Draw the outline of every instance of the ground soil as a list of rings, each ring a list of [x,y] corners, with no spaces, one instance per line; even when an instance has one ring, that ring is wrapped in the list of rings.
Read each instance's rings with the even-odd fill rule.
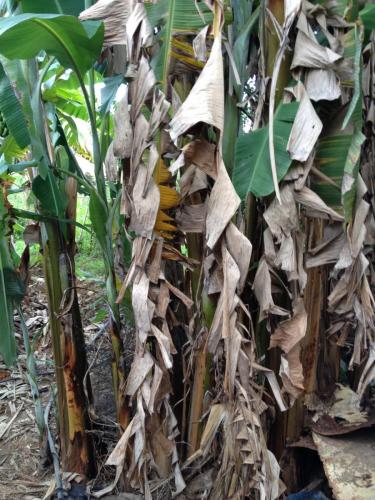
[[[42,499],[54,480],[54,472],[46,454],[46,446],[40,442],[34,415],[34,407],[26,374],[26,359],[18,319],[16,315],[17,340],[19,353],[17,366],[9,370],[0,361],[0,500],[23,499],[23,500]],[[94,439],[99,462],[98,476],[92,483],[97,486],[106,484],[113,477],[113,470],[107,468],[103,465],[108,454],[116,443],[117,433],[115,421],[115,406],[113,396],[111,376],[111,346],[105,330],[105,318],[97,320],[97,311],[105,308],[103,290],[98,284],[91,281],[79,281],[79,298],[86,342],[91,381],[94,395],[94,405],[92,414]],[[44,279],[40,268],[33,268],[27,298],[23,307],[30,340],[34,347],[38,373],[38,385],[42,400],[45,408],[50,397],[50,393],[55,381],[51,340],[48,325],[48,318]],[[56,429],[53,409],[50,418],[50,430],[56,437]]]

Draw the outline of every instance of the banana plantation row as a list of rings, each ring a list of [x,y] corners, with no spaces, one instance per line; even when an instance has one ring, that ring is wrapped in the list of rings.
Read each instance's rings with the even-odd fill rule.
[[[63,471],[76,472],[89,480],[97,471],[90,410],[97,395],[90,382],[76,278],[77,229],[90,232],[98,241],[104,266],[109,338],[112,346],[112,379],[117,411],[118,441],[105,463],[116,468],[112,484],[91,494],[101,496],[117,488],[150,498],[167,485],[170,494],[183,496],[187,484],[207,476],[202,498],[277,498],[292,487],[279,464],[290,452],[286,446],[310,431],[312,421],[325,417],[342,426],[351,420],[342,415],[339,422],[328,415],[339,383],[344,384],[367,416],[375,369],[374,277],[375,209],[374,189],[375,5],[347,1],[267,0],[161,0],[154,2],[127,0],[71,1],[13,0],[1,3],[0,38],[0,284],[0,354],[9,366],[16,362],[17,350],[13,315],[20,315],[36,419],[42,442],[47,431],[38,385],[38,370],[23,316],[27,292],[29,244],[39,245],[47,292],[56,381],[59,451]],[[32,211],[13,207],[10,199],[20,175],[35,204]],[[13,226],[17,220],[30,221],[26,250],[18,256],[13,244]],[[89,198],[89,221],[83,225],[77,222],[77,193]],[[92,175],[82,170],[77,153],[85,149],[92,163]],[[82,144],[81,123],[89,124],[90,145]]]

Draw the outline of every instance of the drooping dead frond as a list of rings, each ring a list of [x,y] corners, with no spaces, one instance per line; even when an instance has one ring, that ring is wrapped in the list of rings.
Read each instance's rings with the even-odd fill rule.
[[[170,403],[171,384],[170,373],[176,352],[168,323],[169,305],[174,295],[186,308],[191,307],[191,300],[181,291],[168,282],[165,275],[165,256],[163,239],[159,235],[175,229],[172,218],[167,215],[167,211],[176,206],[180,200],[176,190],[169,186],[170,175],[161,158],[158,148],[158,135],[166,120],[169,104],[164,95],[157,89],[155,76],[143,49],[143,23],[147,22],[142,5],[138,3],[128,19],[128,55],[134,66],[134,77],[128,85],[128,90],[116,110],[115,123],[114,155],[123,159],[123,175],[122,210],[129,228],[134,234],[132,262],[118,298],[120,302],[127,288],[131,286],[131,294],[135,325],[136,344],[133,363],[123,391],[132,406],[130,423],[106,463],[117,466],[116,483],[123,470],[131,487],[142,492],[146,498],[151,498],[151,485],[158,485],[173,475],[176,493],[180,493],[185,486],[180,470],[176,444],[178,433],[177,422]],[[150,117],[146,119],[144,112],[150,101],[152,105]]]
[[[206,346],[193,360],[196,375],[193,396],[199,391],[199,373],[201,361],[208,358],[205,352],[206,348],[215,361],[217,378],[210,389],[221,403],[212,407],[200,441],[197,444],[198,424],[192,423],[190,434],[190,446],[194,452],[189,459],[189,463],[212,456],[221,464],[213,483],[211,492],[212,498],[228,498],[241,491],[242,496],[250,495],[253,487],[264,487],[267,492],[267,498],[275,498],[279,495],[278,476],[279,472],[270,465],[277,462],[267,449],[260,423],[260,415],[265,408],[261,401],[256,387],[251,382],[256,372],[253,339],[245,324],[241,321],[239,296],[245,283],[251,255],[251,243],[231,221],[241,202],[232,185],[221,156],[221,139],[224,127],[224,90],[221,36],[217,34],[208,60],[194,86],[170,123],[171,137],[175,140],[198,123],[214,127],[217,135],[217,145],[196,140],[183,149],[186,173],[193,174],[195,168],[212,177],[214,181],[201,205],[192,204],[189,213],[194,218],[186,228],[195,233],[200,226],[206,242],[203,248],[204,293],[214,301],[212,319],[201,337]],[[205,206],[205,226],[199,222],[202,212],[196,208]],[[199,401],[194,398],[191,404],[199,406]],[[223,385],[224,393],[218,390]],[[217,302],[212,298],[218,294]],[[218,367],[225,367],[224,372]]]
[[[125,45],[127,40],[126,37],[126,24],[132,10],[134,0],[100,0],[80,14],[79,19],[83,21],[88,20],[103,20],[105,29],[104,40],[104,46],[107,47],[115,45]]]

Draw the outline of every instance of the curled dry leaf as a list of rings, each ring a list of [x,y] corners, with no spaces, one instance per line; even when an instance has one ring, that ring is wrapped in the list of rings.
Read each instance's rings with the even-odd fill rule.
[[[281,356],[280,373],[284,388],[288,393],[291,396],[292,402],[302,394],[304,390],[304,382],[303,369],[300,357],[301,348],[299,344],[297,344],[286,354]]]
[[[237,287],[238,294],[240,294],[243,290],[248,272],[252,253],[252,245],[246,236],[231,222],[227,227],[225,235],[227,248],[235,261],[240,271],[240,278]]]
[[[330,49],[319,44],[316,40],[315,35],[304,13],[301,13],[299,17],[297,25],[298,31],[297,37],[295,45],[291,69],[297,68],[298,66],[316,69],[331,69],[334,65],[334,63],[341,59],[341,55],[338,54]]]
[[[126,25],[127,45],[128,56],[129,60],[135,63],[138,63],[140,57],[141,49],[151,47],[154,37],[153,31],[148,18],[144,3],[133,0],[127,0],[134,4]],[[135,39],[136,43],[134,44]]]
[[[140,114],[136,119],[133,129],[133,138],[131,159],[130,178],[129,182],[132,187],[137,171],[138,167],[141,162],[142,156],[148,145],[147,139],[148,135],[148,123],[144,115]]]
[[[367,202],[362,199],[359,203],[356,211],[351,233],[349,237],[349,244],[351,252],[353,258],[359,257],[358,256],[363,247],[367,231],[365,223],[367,216],[369,212],[370,206]]]
[[[105,29],[104,40],[104,46],[107,47],[115,45],[126,45],[126,26],[131,10],[131,6],[134,0],[99,0],[96,3],[81,13],[79,17],[80,21],[91,20],[103,20]]]
[[[106,176],[107,180],[111,182],[115,182],[117,181],[117,177],[118,169],[117,159],[114,155],[113,148],[113,141],[112,141],[108,148],[105,159],[104,163],[106,171]]]
[[[293,188],[291,184],[286,184],[281,190],[280,197],[281,195],[281,206],[278,200],[273,200],[267,209],[264,214],[264,218],[272,234],[279,243],[285,235],[290,235],[292,231],[298,227],[298,217]]]
[[[146,339],[147,335],[151,328],[148,306],[149,280],[144,272],[141,277],[135,281],[133,285],[132,296],[132,303],[134,314],[134,318],[137,329],[142,339]]]
[[[273,300],[272,293],[271,277],[269,267],[265,259],[263,257],[260,262],[254,279],[253,288],[256,297],[259,304],[260,309],[259,322],[266,318],[267,318],[269,313],[276,315],[284,316],[288,316],[288,311],[275,305]]]
[[[281,322],[275,332],[271,336],[270,347],[280,347],[284,353],[289,353],[290,350],[297,345],[306,334],[307,324],[307,315],[302,298],[298,298],[293,309],[293,315],[291,319]]]
[[[367,361],[362,373],[360,380],[358,384],[357,391],[361,399],[362,399],[365,391],[369,385],[374,381],[375,375],[375,342],[371,340]]]
[[[278,381],[275,374],[272,370],[262,366],[254,363],[253,367],[256,369],[266,377],[270,386],[276,402],[281,412],[287,411],[287,406],[284,400]]]
[[[199,61],[205,62],[207,59],[206,55],[207,51],[206,42],[207,34],[209,29],[209,25],[206,25],[196,36],[193,41],[193,47],[195,58]]]
[[[344,219],[344,217],[331,208],[314,192],[310,189],[305,186],[300,190],[295,192],[294,196],[296,201],[306,207],[313,210],[307,212],[308,216],[317,216],[321,218],[324,218],[342,222]],[[317,211],[315,215],[313,211]]]
[[[275,500],[279,498],[282,494],[282,490],[280,482],[280,474],[281,470],[278,462],[276,458],[272,452],[268,449],[268,465],[270,469],[271,473],[269,474],[270,480],[267,485],[268,493],[267,497],[271,500]],[[266,462],[263,467],[267,467]]]
[[[147,350],[143,356],[136,356],[136,360],[132,364],[132,366],[126,384],[125,393],[130,396],[134,396],[139,388],[154,365],[153,358]]]
[[[223,258],[222,264],[224,277],[222,291],[217,305],[209,334],[208,345],[209,351],[214,353],[221,338],[226,338],[231,337],[234,332],[236,317],[234,310],[237,305],[235,301],[236,295],[236,291],[240,277],[240,271],[235,261],[223,244],[222,248]]]
[[[153,324],[151,324],[151,329],[153,334],[157,340],[160,351],[164,364],[165,368],[168,369],[172,368],[173,364],[171,356],[171,347],[169,338],[165,335]]]
[[[300,0],[285,0],[284,3],[284,14],[285,20],[288,20],[290,18],[294,19],[299,13],[299,12],[301,8],[302,1]]]
[[[293,90],[296,97],[300,102],[300,104],[292,128],[287,145],[287,149],[292,159],[302,162],[306,161],[310,155],[322,130],[323,125],[310,101],[309,97],[302,83],[299,82]]]
[[[187,162],[195,165],[206,174],[215,180],[217,177],[217,164],[215,160],[216,156],[217,146],[205,140],[201,139],[197,139],[184,147],[184,156]]]
[[[130,124],[130,118],[128,106],[128,86],[125,86],[124,90],[124,94],[120,101],[117,104],[114,116],[114,131],[113,152],[114,156],[122,159],[131,157],[133,138],[133,130]]]
[[[203,122],[213,126],[220,131],[223,131],[224,121],[224,99],[223,76],[223,66],[221,48],[221,36],[215,38],[210,56],[206,64],[188,96],[176,113],[170,123],[170,134],[173,141],[174,141],[198,122]]]
[[[205,204],[197,204],[193,205],[184,205],[177,211],[176,216],[176,220],[179,230],[188,233],[203,233],[205,229],[206,215],[207,208]]]
[[[333,69],[312,69],[307,72],[305,83],[307,93],[311,100],[316,101],[324,100],[331,101],[338,99],[341,95],[341,89],[339,81]]]
[[[156,83],[156,78],[154,73],[151,68],[147,59],[143,55],[140,60],[136,76],[130,87],[130,98],[132,104],[130,114],[131,120],[133,123],[140,114],[141,109],[144,104],[146,99],[150,94],[154,87]]]
[[[207,453],[218,430],[220,426],[224,419],[228,417],[228,412],[226,406],[223,404],[216,404],[211,407],[210,413],[202,435],[200,448],[204,456]]]
[[[345,246],[346,242],[346,237],[342,230],[337,234],[333,235],[329,240],[324,242],[313,249],[309,253],[306,257],[306,267],[307,269],[335,263],[339,260],[340,253]]]
[[[140,165],[138,169],[138,174],[133,191],[132,209],[131,216],[130,228],[138,234],[140,234],[151,237],[154,229],[160,201],[160,191],[151,177],[148,188],[146,193],[144,195],[144,190],[147,177],[147,168],[142,165]]]
[[[208,247],[212,249],[215,245],[221,235],[240,205],[240,199],[235,190],[224,165],[222,161],[219,166],[219,170],[217,179],[211,193],[208,203],[206,225],[206,239]]]
[[[367,412],[361,411],[360,404],[360,396],[348,387],[339,384],[335,391],[334,396],[335,401],[328,411],[328,415],[334,418],[342,419],[350,423],[363,423],[367,421],[368,417]]]

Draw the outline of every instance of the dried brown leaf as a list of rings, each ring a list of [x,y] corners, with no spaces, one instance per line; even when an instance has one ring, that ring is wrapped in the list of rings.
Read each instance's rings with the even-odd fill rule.
[[[289,183],[282,188],[280,193],[281,199],[281,206],[277,199],[274,199],[263,215],[271,232],[279,243],[285,235],[290,235],[292,231],[298,228],[298,217],[295,200],[294,199],[294,192],[293,188]]]
[[[133,362],[126,384],[125,393],[130,396],[134,396],[144,380],[154,365],[154,361],[152,357],[147,350],[143,356],[137,356]]]
[[[133,137],[133,130],[130,121],[128,98],[128,86],[125,86],[123,96],[117,104],[114,116],[114,131],[113,152],[114,156],[122,159],[130,157],[132,149]]]
[[[195,165],[206,174],[215,180],[217,177],[217,167],[216,156],[217,146],[202,139],[198,139],[188,144],[184,149],[184,156],[187,162]]]
[[[215,37],[210,56],[206,64],[188,96],[176,113],[170,123],[170,134],[173,141],[174,141],[198,122],[202,122],[212,126],[222,132],[224,125],[224,96],[223,73],[223,65],[221,49],[221,36]]]
[[[106,175],[107,180],[111,182],[116,182],[117,180],[118,166],[116,157],[114,155],[114,142],[112,141],[108,148],[105,159],[104,163],[105,167]]]
[[[203,233],[205,229],[207,206],[204,202],[199,204],[189,205],[184,204],[177,210],[176,215],[176,219],[177,225],[180,231],[188,233]]]
[[[292,159],[302,162],[306,161],[310,155],[314,147],[323,127],[322,123],[316,112],[302,83],[299,82],[293,90],[296,97],[300,103],[292,128],[287,145],[287,149]]]
[[[126,44],[126,24],[131,12],[132,4],[132,0],[98,0],[96,3],[84,11],[79,16],[80,21],[89,20],[103,20],[105,29],[104,40],[104,46],[106,47],[114,45],[122,45]]]
[[[248,239],[233,223],[229,223],[226,230],[225,236],[227,248],[239,268],[240,273],[240,277],[237,288],[238,294],[241,294],[245,285],[250,263],[252,251],[252,245]]]
[[[147,178],[147,168],[142,165],[140,165],[138,169],[138,173],[133,192],[131,219],[130,228],[138,234],[147,237],[151,237],[153,232],[159,207],[160,199],[160,192],[152,177],[149,181],[149,186],[146,193],[144,195],[144,189]]]
[[[141,338],[145,340],[151,329],[150,312],[149,314],[148,302],[149,280],[146,274],[142,273],[140,279],[136,280],[133,285],[132,296],[132,304],[134,315],[135,324],[138,332]]]
[[[269,312],[276,315],[287,316],[289,312],[275,305],[272,297],[272,293],[271,278],[269,268],[266,261],[263,257],[260,262],[254,279],[253,288],[256,297],[259,304],[260,309],[259,322],[268,317]]]
[[[286,354],[281,356],[280,374],[283,384],[284,389],[288,392],[292,399],[297,399],[304,391],[304,384],[303,368],[300,359],[301,346],[297,344]]]
[[[195,58],[199,61],[205,62],[207,60],[206,53],[207,53],[206,40],[209,27],[209,25],[208,25],[201,29],[201,30],[195,37],[193,41],[193,48],[195,56]]]
[[[275,347],[280,347],[287,354],[305,335],[307,327],[307,314],[304,305],[303,298],[298,298],[294,306],[292,318],[281,322],[275,332],[271,335],[270,344],[270,348]]]
[[[306,18],[305,14],[301,13],[299,17],[297,25],[298,31],[291,67],[293,69],[300,66],[309,68],[322,69],[328,69],[332,68],[335,62],[341,59],[341,56],[329,48],[324,47],[317,42],[313,31]]]
[[[339,81],[335,73],[332,69],[313,69],[308,71],[306,76],[305,83],[306,90],[311,100],[316,101],[325,100],[332,101],[338,99],[341,95],[341,89]]]
[[[323,218],[327,218],[332,220],[341,222],[344,220],[343,216],[339,214],[334,210],[329,207],[317,194],[307,187],[305,186],[299,191],[295,191],[294,195],[296,202],[300,203],[306,207],[315,211],[318,213],[319,217]],[[315,216],[310,210],[306,215]]]
[[[219,168],[218,176],[210,196],[208,203],[206,225],[206,236],[207,246],[212,249],[215,245],[228,224],[240,205],[240,199],[235,190],[223,163],[221,161]]]

